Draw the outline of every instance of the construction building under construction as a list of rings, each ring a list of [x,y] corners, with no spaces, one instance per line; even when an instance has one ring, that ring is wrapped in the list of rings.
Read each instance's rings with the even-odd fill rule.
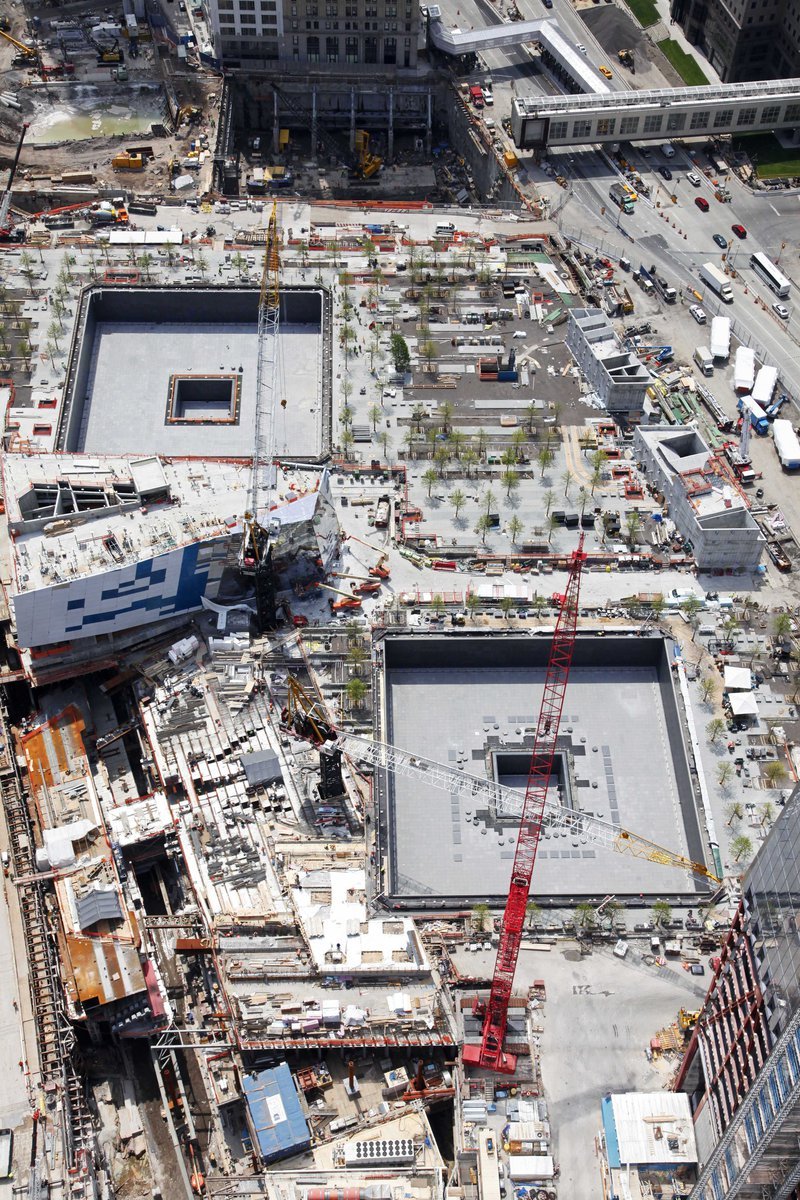
[[[646,830],[653,840],[702,863],[704,856],[695,798],[695,781],[683,737],[681,708],[667,645],[660,636],[618,638],[581,633],[576,643],[566,710],[557,747],[553,785],[562,807],[636,831]],[[470,634],[442,636],[387,634],[379,645],[385,678],[384,703],[376,714],[376,737],[413,755],[524,792],[549,648],[549,637]],[[395,907],[432,907],[471,900],[503,903],[514,856],[520,805],[503,812],[482,794],[451,795],[424,782],[424,771],[415,774],[379,774],[382,851],[386,867],[385,892]],[[706,886],[686,872],[674,870],[665,878],[664,868],[642,859],[620,859],[611,848],[597,843],[589,828],[548,828],[546,823],[536,861],[535,892],[538,898],[561,904],[603,896],[612,888],[618,895],[691,897]]]

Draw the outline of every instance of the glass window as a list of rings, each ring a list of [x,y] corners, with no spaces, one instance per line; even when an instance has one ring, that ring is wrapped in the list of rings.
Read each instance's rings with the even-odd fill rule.
[[[709,118],[709,114],[708,110],[697,110],[691,115],[690,130],[703,129],[708,126]]]
[[[731,125],[733,115],[733,109],[721,109],[716,112],[713,123],[714,128],[719,128]]]
[[[620,132],[621,136],[631,136],[637,133],[639,125],[639,116],[626,116],[621,119]]]
[[[338,37],[326,37],[326,57],[328,62],[332,63],[338,61],[339,53],[339,46]]]
[[[686,113],[673,112],[668,115],[667,128],[668,132],[676,132],[684,129],[687,115]]]
[[[573,122],[573,138],[588,137],[591,132],[591,120],[577,120]]]
[[[559,140],[567,137],[568,121],[551,121],[549,128],[549,138],[555,140]]]
[[[662,130],[663,116],[660,114],[649,114],[645,116],[644,129],[644,133],[656,133]]]
[[[393,37],[388,37],[384,39],[384,55],[383,60],[385,65],[395,65],[397,60],[397,40]]]
[[[762,108],[761,123],[766,124],[773,125],[778,122],[780,115],[780,105],[773,105]]]
[[[741,110],[737,119],[737,127],[747,126],[755,124],[757,109],[754,107],[749,107]]]
[[[368,64],[377,64],[378,58],[378,45],[377,38],[373,36],[366,36],[364,39],[364,62]]]
[[[615,132],[616,120],[615,118],[599,118],[597,124],[597,135],[610,135]]]
[[[785,115],[785,120],[789,122],[800,121],[800,104],[790,104],[786,106]]]
[[[306,56],[308,61],[317,62],[319,61],[319,37],[315,36],[311,36],[306,39]]]

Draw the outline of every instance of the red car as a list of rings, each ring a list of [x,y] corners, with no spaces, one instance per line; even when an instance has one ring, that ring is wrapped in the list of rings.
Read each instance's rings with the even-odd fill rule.
[[[733,233],[740,239],[745,239],[747,236],[747,230],[743,225],[739,224],[735,224],[731,226],[731,228]]]
[[[706,212],[709,210],[709,203],[703,196],[699,196],[695,198],[695,204],[701,211]]]

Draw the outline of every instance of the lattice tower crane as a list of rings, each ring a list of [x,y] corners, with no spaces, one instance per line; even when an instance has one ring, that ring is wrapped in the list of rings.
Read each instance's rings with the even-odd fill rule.
[[[239,567],[244,574],[255,576],[258,617],[261,628],[274,627],[276,620],[272,563],[272,537],[270,527],[270,516],[275,488],[275,472],[274,468],[276,417],[279,387],[280,264],[277,203],[273,202],[266,229],[267,233],[260,288],[258,312],[256,390],[253,458],[247,510],[244,515],[242,539],[239,552]],[[280,405],[285,408],[287,400],[280,398]]]
[[[573,553],[566,589],[562,598],[551,646],[519,828],[508,896],[501,926],[499,943],[489,999],[485,1005],[476,1003],[475,1012],[483,1017],[481,1044],[464,1046],[464,1062],[506,1073],[514,1073],[517,1058],[503,1050],[508,1018],[508,1011],[521,942],[533,873],[553,766],[560,723],[576,638],[581,572],[585,556],[583,551],[584,537],[581,533],[577,550]]]

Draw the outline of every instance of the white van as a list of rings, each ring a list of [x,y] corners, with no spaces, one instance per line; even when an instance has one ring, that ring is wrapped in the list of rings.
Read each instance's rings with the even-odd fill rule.
[[[434,232],[435,236],[445,236],[453,234],[455,231],[455,225],[450,222],[445,222],[436,224]]]
[[[703,376],[710,376],[714,374],[714,366],[712,357],[709,348],[705,346],[698,346],[695,350],[693,355],[694,361]]]

